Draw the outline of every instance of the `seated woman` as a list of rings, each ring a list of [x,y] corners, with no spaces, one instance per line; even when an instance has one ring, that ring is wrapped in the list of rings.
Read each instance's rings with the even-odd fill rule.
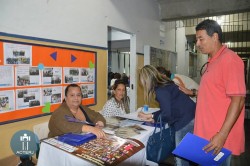
[[[127,113],[129,113],[129,99],[127,95],[126,85],[124,81],[122,80],[116,80],[113,86],[112,87],[112,93],[111,97],[105,104],[102,111],[103,116],[106,117],[118,116]]]
[[[76,84],[71,84],[66,87],[65,92],[65,98],[62,104],[53,113],[49,121],[49,137],[52,137],[72,132],[73,133],[90,132],[94,134],[99,138],[105,137],[105,133],[103,132],[101,128],[106,124],[106,120],[104,118],[101,114],[90,109],[85,106],[81,105],[82,101],[82,95],[81,88]],[[80,123],[74,122],[70,122],[66,119],[65,115],[76,119],[82,121],[87,121],[87,122],[95,124],[95,126],[92,126]]]

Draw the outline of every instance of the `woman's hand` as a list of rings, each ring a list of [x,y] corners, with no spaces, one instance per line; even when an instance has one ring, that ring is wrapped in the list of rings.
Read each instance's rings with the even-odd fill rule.
[[[105,138],[106,136],[103,130],[96,126],[94,127],[87,125],[83,125],[82,130],[84,132],[90,132],[96,135],[98,139],[99,138]]]
[[[138,113],[138,117],[142,120],[148,122],[152,122],[153,124],[154,120],[152,117],[153,117],[152,114],[146,114],[141,111]]]
[[[95,125],[95,127],[97,127],[101,129],[104,127],[104,123],[101,121],[97,121]]]

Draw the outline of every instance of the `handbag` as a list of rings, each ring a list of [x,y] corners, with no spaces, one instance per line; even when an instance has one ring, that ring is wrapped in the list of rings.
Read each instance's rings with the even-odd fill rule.
[[[157,120],[157,124],[155,127],[153,134],[149,137],[146,148],[146,152],[147,160],[153,161],[154,162],[159,163],[167,159],[168,156],[171,155],[172,152],[175,148],[175,131],[173,126],[168,128],[166,128],[164,123],[162,121],[161,116],[160,114]],[[159,132],[155,132],[158,127],[159,126],[160,127],[160,131]]]

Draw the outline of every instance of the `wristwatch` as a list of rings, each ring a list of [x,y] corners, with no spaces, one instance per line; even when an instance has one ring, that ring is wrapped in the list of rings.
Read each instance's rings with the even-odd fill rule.
[[[195,89],[191,89],[192,93],[192,95],[194,98],[197,94],[197,90]]]

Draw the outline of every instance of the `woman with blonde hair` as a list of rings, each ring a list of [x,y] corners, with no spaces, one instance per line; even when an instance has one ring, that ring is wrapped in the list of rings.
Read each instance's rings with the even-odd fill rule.
[[[177,146],[185,135],[189,132],[193,133],[193,125],[194,121],[193,121],[195,114],[195,104],[187,95],[180,91],[178,86],[172,81],[168,78],[163,78],[154,66],[146,65],[140,70],[139,75],[139,79],[144,89],[144,99],[146,104],[149,104],[152,98],[155,97],[155,99],[159,104],[161,110],[153,114],[144,114],[143,112],[139,112],[138,117],[145,121],[152,122],[157,121],[158,116],[161,115],[163,122],[167,122],[169,126],[173,126],[176,131],[175,137],[176,145]],[[176,165],[188,166],[189,162],[186,160],[178,158],[175,158]]]

